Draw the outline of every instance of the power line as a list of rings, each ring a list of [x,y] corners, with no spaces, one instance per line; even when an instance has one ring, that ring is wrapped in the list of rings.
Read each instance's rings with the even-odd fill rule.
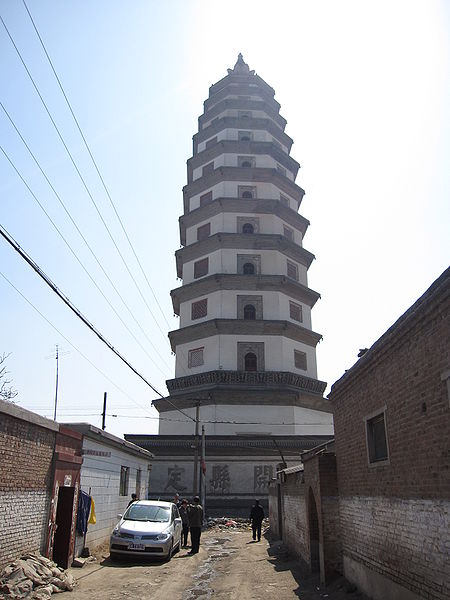
[[[51,280],[29,256],[25,252],[19,245],[10,235],[2,225],[0,225],[0,234],[20,255],[45,282],[72,311],[106,346],[156,393],[162,398],[164,397],[153,385],[126,360],[112,345],[87,319],[57,287]]]
[[[37,166],[58,200],[63,209],[70,220],[91,254],[114,290],[122,302],[124,306],[155,352],[170,371],[170,368],[141,325],[108,274],[74,219],[42,167],[2,102],[0,102],[0,105],[8,119],[28,151]],[[37,202],[40,207],[52,223],[59,233],[59,231],[37,198],[4,149],[0,146],[1,150],[15,171]],[[154,363],[161,372],[161,368]],[[119,315],[119,319],[123,322]],[[148,357],[154,362],[150,356]],[[117,313],[113,307],[114,312]],[[112,307],[108,300],[107,301]]]
[[[29,9],[25,1],[23,0],[23,3],[31,21],[49,63],[60,88],[69,109],[94,166],[112,207],[130,247],[148,286],[167,325],[170,329],[170,326],[144,270],[119,214],[104,180],[81,128],[58,75],[44,43]]]
[[[140,408],[146,412],[149,410],[137,403],[127,392],[123,390],[97,366],[76,346],[48,319],[45,316],[23,293],[0,271],[0,274],[5,280],[42,318],[64,339],[69,343],[72,347],[76,351],[99,373],[117,389],[121,393],[129,399]],[[41,410],[47,410],[46,408]]]
[[[43,98],[19,50],[2,17],[0,15],[0,19],[14,48],[34,87],[64,147],[83,185],[91,201],[111,240],[138,292],[156,324],[162,335],[166,339],[165,334],[161,328],[159,323],[152,311],[126,262],[105,221],[76,163],[70,151]]]
[[[0,149],[37,203],[68,248],[94,285],[103,297],[123,325],[148,357],[160,372],[164,375],[163,371],[150,355],[141,343],[123,320],[112,304],[103,292],[95,280],[83,264],[78,256],[61,232],[46,210],[16,167],[9,156],[0,144]],[[133,317],[133,314],[126,304],[117,290],[116,291],[124,304],[124,305]],[[150,343],[159,357],[163,360],[159,353],[150,340],[149,341]],[[111,284],[115,290],[114,283],[110,280]],[[100,262],[97,260],[98,264],[103,268]],[[5,111],[3,105],[0,101],[0,104]],[[87,247],[93,252],[89,246]],[[139,327],[139,323],[136,321]],[[141,327],[141,330],[145,333]],[[108,277],[106,273],[104,274]]]
[[[305,426],[322,426],[327,424],[325,423],[305,423],[301,424],[297,423],[287,423],[283,422],[279,423],[266,422],[248,421],[236,421],[214,420],[206,420],[200,418],[198,423],[211,424],[222,424],[245,425],[256,425],[279,426],[292,426],[296,425]],[[186,420],[178,419],[173,419],[165,417],[156,417],[144,416],[142,418],[151,419],[158,419],[162,420],[175,422],[186,423]],[[141,418],[141,416],[128,415],[117,415],[121,418]]]

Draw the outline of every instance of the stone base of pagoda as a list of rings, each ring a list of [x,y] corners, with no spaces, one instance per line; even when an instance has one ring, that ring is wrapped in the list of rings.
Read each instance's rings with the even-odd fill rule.
[[[204,424],[207,435],[254,434],[259,433],[267,435],[333,435],[332,409],[329,401],[323,398],[322,392],[326,384],[317,380],[287,372],[243,372],[219,370],[176,379],[167,382],[171,394],[166,398],[152,402],[160,414],[159,433],[184,435],[193,432],[195,420],[198,416],[200,424]]]
[[[283,459],[288,467],[298,465],[301,461],[301,452],[310,450],[328,440],[333,436],[256,436],[207,436],[205,446],[206,513],[210,516],[247,516],[255,498],[261,500],[263,506],[267,507],[269,483],[283,465]],[[132,434],[124,438],[155,454],[150,477],[149,494],[150,499],[160,499],[171,500],[176,492],[182,497],[192,498],[200,489],[194,490],[193,484],[196,445],[199,441],[195,436],[161,435],[148,435]],[[200,459],[197,464],[199,482],[201,475]]]

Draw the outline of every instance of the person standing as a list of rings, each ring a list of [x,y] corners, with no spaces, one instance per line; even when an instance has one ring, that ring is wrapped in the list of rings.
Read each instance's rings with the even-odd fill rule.
[[[252,508],[250,514],[250,519],[252,526],[252,530],[253,540],[256,541],[256,539],[260,542],[261,536],[261,530],[262,522],[264,518],[264,512],[263,508],[259,505],[259,501],[255,499],[255,503]]]
[[[188,504],[187,500],[183,499],[179,508],[180,516],[182,520],[182,547],[186,547],[187,543],[189,528],[189,523]]]
[[[128,504],[127,507],[128,507],[132,504],[138,500],[137,494],[136,493],[132,493],[131,495],[131,499]]]
[[[200,498],[196,495],[193,500],[194,502],[188,506],[189,524],[190,531],[191,537],[191,551],[187,554],[193,555],[199,552],[200,541],[202,524],[203,524],[203,509],[200,503]]]

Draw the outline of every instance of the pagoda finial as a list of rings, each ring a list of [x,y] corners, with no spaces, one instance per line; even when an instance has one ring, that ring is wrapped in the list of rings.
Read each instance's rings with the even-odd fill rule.
[[[247,74],[254,75],[254,70],[250,70],[248,65],[244,61],[242,53],[240,53],[239,52],[237,61],[233,69],[228,69],[228,74]]]

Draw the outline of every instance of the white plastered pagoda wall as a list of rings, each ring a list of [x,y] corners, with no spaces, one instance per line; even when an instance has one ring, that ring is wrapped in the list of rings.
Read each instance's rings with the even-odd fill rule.
[[[194,155],[188,162],[188,183],[184,189],[184,213],[180,220],[182,249],[177,252],[177,272],[183,283],[172,295],[175,311],[180,317],[180,329],[170,334],[172,347],[176,355],[175,379],[168,382],[171,401],[193,419],[196,415],[196,404],[200,402],[200,421],[205,424],[207,435],[265,434],[270,435],[333,435],[331,411],[322,409],[324,401],[320,392],[316,403],[297,381],[317,381],[316,346],[321,337],[312,330],[311,310],[319,295],[308,288],[307,271],[314,257],[303,247],[303,239],[309,222],[298,214],[304,192],[295,182],[299,165],[290,155],[292,141],[285,132],[286,120],[278,114],[280,106],[274,99],[274,91],[247,66],[241,56],[226,77],[211,87],[194,141]],[[161,412],[159,434],[188,435],[193,433],[193,421],[180,419],[180,412],[159,401],[155,404]],[[285,374],[289,383],[284,391],[264,384],[270,373]],[[234,399],[228,403],[223,384],[215,386],[214,381],[221,381],[221,372],[228,372],[233,381]],[[256,317],[242,317],[242,303],[252,304],[252,297],[257,304]],[[247,359],[253,344],[257,349],[256,365]],[[210,374],[210,383],[205,386],[195,375]],[[254,273],[245,272],[247,262],[254,264]],[[195,307],[200,302],[208,307],[199,313]],[[248,367],[249,372],[257,371],[257,378],[244,374]],[[208,267],[199,270],[199,264],[206,261]],[[265,400],[258,404],[260,392]],[[250,350],[238,350],[247,344]],[[222,392],[215,395],[215,387]]]

